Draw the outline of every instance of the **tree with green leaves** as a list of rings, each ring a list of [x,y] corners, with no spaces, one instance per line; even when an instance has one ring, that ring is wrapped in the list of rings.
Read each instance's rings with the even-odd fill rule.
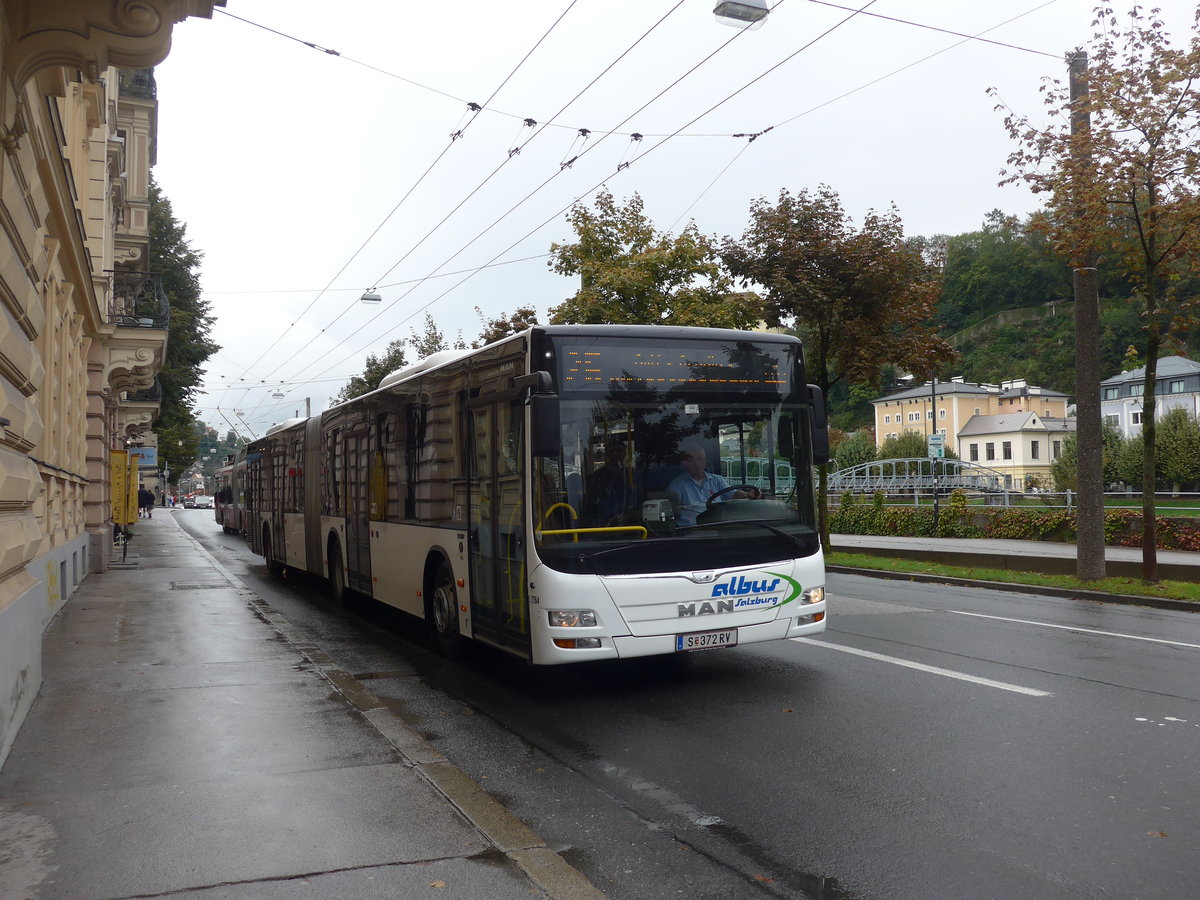
[[[794,196],[782,189],[775,205],[761,199],[752,203],[749,226],[740,239],[726,238],[721,252],[730,271],[745,284],[762,286],[766,293],[765,318],[770,325],[792,324],[804,339],[809,375],[828,398],[832,387],[844,379],[849,383],[878,385],[882,367],[890,363],[929,377],[956,355],[932,327],[939,284],[937,276],[918,248],[905,240],[901,220],[894,209],[886,213],[868,212],[861,226],[856,229],[833,188],[823,185],[815,191],[802,190]],[[821,466],[819,478],[819,510],[823,545],[830,548],[825,513],[827,506],[827,467]]]
[[[1049,249],[1047,237],[1030,224],[995,209],[986,216],[981,230],[946,238],[943,293],[938,306],[938,322],[947,333],[954,333],[1006,309],[1037,307],[1055,300],[1070,300],[1072,296],[1070,279],[1061,262]]]
[[[868,430],[860,430],[846,436],[831,449],[832,456],[836,461],[839,470],[853,467],[876,459],[876,450],[874,438]]]
[[[1077,271],[1092,271],[1097,253],[1131,279],[1145,327],[1146,378],[1143,399],[1143,579],[1158,581],[1155,523],[1156,371],[1161,343],[1181,326],[1191,324],[1196,294],[1179,288],[1191,284],[1200,254],[1200,92],[1195,85],[1200,66],[1200,9],[1196,13],[1191,39],[1184,48],[1174,48],[1157,11],[1134,7],[1124,22],[1106,5],[1097,7],[1091,59],[1074,52],[1075,94],[1059,81],[1044,89],[1045,106],[1052,113],[1051,124],[1042,126],[1009,111],[1004,123],[1018,147],[1009,157],[1010,172],[1003,173],[1005,182],[1021,181],[1048,195],[1046,228],[1059,249]]]
[[[394,340],[389,344],[383,354],[378,356],[373,354],[368,355],[361,375],[355,375],[333,398],[333,403],[340,403],[374,391],[379,385],[383,378],[406,365],[405,350],[405,340]]]
[[[899,433],[897,437],[887,437],[881,443],[876,454],[876,458],[881,460],[888,459],[927,458],[927,436],[920,432],[907,430]]]
[[[416,329],[410,329],[410,338],[408,342],[418,360],[423,359],[436,352],[451,349],[451,345],[436,324],[431,314],[426,312],[424,318],[424,332],[418,333]],[[460,333],[453,345],[453,349],[464,349],[466,346]]]
[[[203,363],[221,348],[209,338],[213,322],[210,304],[203,297],[198,276],[203,254],[193,249],[186,237],[186,227],[175,218],[170,203],[151,177],[149,195],[150,272],[160,275],[170,306],[168,341],[163,366],[158,376],[162,391],[161,406],[153,427],[157,435],[160,460],[176,473],[181,472],[196,459],[199,443],[196,429],[200,421],[191,407],[203,378]]]
[[[479,348],[495,342],[539,324],[536,310],[529,304],[517,308],[509,315],[502,315],[491,319],[486,318],[480,307],[476,306],[475,311],[479,317],[483,327],[479,336],[472,345],[473,348]]]
[[[692,222],[677,236],[657,232],[644,212],[642,199],[636,194],[623,206],[618,205],[610,192],[603,190],[597,195],[594,210],[577,204],[567,217],[579,240],[571,244],[552,243],[550,267],[558,274],[581,277],[581,286],[574,296],[549,311],[552,324],[598,323],[683,325],[746,329],[760,321],[759,299],[752,293],[735,293],[712,241],[701,234]]]
[[[1182,485],[1200,481],[1200,423],[1184,409],[1177,408],[1167,411],[1158,425],[1158,456],[1161,478],[1177,494]]]

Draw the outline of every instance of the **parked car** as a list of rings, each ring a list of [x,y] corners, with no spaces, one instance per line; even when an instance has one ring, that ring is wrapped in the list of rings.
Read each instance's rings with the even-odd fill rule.
[[[192,499],[193,508],[204,509],[214,509],[214,498],[210,495],[198,495]]]

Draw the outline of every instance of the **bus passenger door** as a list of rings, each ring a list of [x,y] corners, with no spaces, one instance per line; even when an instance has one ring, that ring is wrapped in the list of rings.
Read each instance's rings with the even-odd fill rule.
[[[528,613],[525,589],[524,483],[522,462],[523,407],[518,399],[472,401],[470,409],[470,448],[468,456],[471,598],[474,637],[502,646],[528,649],[530,643]]]
[[[346,516],[345,526],[346,582],[348,586],[369,596],[373,595],[371,579],[368,468],[370,451],[369,438],[365,429],[346,434],[343,457],[345,468]]]

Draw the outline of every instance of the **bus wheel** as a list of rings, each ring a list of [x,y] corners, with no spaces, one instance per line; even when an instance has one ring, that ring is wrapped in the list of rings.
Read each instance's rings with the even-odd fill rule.
[[[348,601],[345,572],[339,545],[334,541],[329,548],[329,586],[332,599],[336,606],[345,606]]]
[[[273,552],[273,547],[269,531],[264,531],[263,542],[263,553],[268,573],[273,577],[278,577],[282,574],[283,566],[279,561],[275,559]]]
[[[442,654],[448,658],[456,658],[461,652],[463,639],[459,630],[458,599],[452,572],[448,564],[444,560],[438,567],[433,583],[432,610],[432,622],[436,635],[438,646]]]

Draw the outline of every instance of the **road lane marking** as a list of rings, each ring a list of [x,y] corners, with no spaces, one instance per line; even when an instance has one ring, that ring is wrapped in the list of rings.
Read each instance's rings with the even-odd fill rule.
[[[1035,697],[1048,697],[1054,695],[1049,692],[981,677],[900,658],[884,655],[861,649],[810,638],[797,637],[790,640],[835,650],[924,672]]]
[[[951,613],[967,616],[1011,622],[1097,635],[1129,639],[1194,649],[1200,649],[1200,644],[1182,642],[1100,630],[1076,626],[1068,626],[1030,620],[997,616],[957,610],[945,610]]]

